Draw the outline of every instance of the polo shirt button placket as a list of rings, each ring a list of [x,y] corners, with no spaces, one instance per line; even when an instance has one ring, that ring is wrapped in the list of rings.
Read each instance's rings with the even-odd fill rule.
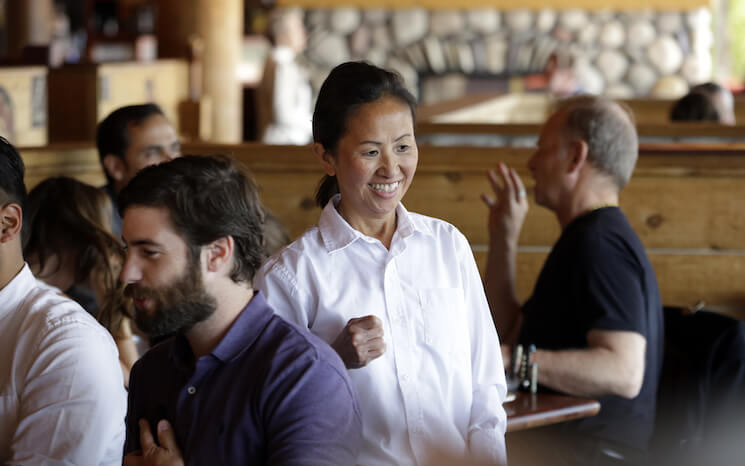
[[[187,389],[187,393],[190,395],[194,395],[196,392],[196,388],[193,386],[189,386]]]

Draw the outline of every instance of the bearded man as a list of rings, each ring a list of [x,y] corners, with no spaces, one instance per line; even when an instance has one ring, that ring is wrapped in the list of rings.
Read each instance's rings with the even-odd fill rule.
[[[359,407],[341,360],[326,343],[275,315],[260,292],[253,291],[252,278],[262,259],[263,213],[255,185],[227,158],[188,156],[142,170],[119,195],[119,208],[123,215],[122,236],[128,250],[121,276],[134,303],[136,323],[152,337],[173,335],[150,350],[131,370],[125,465],[172,464],[354,464],[361,435]]]

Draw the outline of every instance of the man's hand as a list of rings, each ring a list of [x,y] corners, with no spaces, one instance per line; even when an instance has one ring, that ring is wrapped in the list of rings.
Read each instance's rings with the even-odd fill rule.
[[[335,340],[331,346],[337,352],[348,369],[354,369],[364,367],[370,362],[383,354],[386,348],[383,338],[384,333],[381,320],[375,316],[371,315],[363,317],[350,319],[345,327]]]
[[[489,218],[489,230],[492,240],[496,238],[503,238],[508,245],[517,245],[518,238],[529,206],[524,185],[514,169],[508,167],[501,162],[497,168],[499,177],[494,170],[490,170],[487,175],[496,198],[482,194],[482,199],[490,209]]]
[[[157,429],[158,441],[160,445],[156,444],[148,423],[145,419],[139,419],[140,435],[140,439],[142,450],[139,452],[130,454],[125,457],[123,463],[124,466],[184,466],[184,461],[176,441],[174,432],[167,420],[162,420],[158,422]]]

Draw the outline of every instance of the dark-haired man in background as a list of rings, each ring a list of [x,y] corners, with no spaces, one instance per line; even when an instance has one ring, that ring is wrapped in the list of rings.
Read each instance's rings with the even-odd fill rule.
[[[254,292],[251,279],[263,258],[263,212],[255,185],[227,158],[189,156],[142,170],[120,194],[119,206],[124,218],[122,236],[129,250],[120,278],[128,284],[126,292],[133,300],[137,325],[152,337],[176,334],[150,350],[131,370],[125,465],[153,464],[166,459],[194,464],[354,465],[361,437],[361,422],[357,400],[343,364],[334,351],[318,338],[276,316],[260,292]]]
[[[138,171],[145,167],[171,160],[181,155],[180,143],[175,130],[160,108],[154,104],[142,104],[122,107],[112,112],[98,125],[96,139],[99,156],[108,184],[103,188],[111,198],[115,206],[118,194],[125,187]],[[112,230],[117,237],[121,231],[121,218],[118,212],[114,209]]]
[[[23,162],[14,147],[0,137],[0,464],[64,464],[115,465],[121,463],[126,399],[116,346],[109,333],[76,303],[34,277],[22,256],[21,237],[23,207],[26,197]]]

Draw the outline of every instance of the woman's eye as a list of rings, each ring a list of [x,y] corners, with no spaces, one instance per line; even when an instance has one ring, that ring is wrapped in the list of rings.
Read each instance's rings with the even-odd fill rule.
[[[398,146],[398,150],[401,152],[403,152],[407,151],[410,147],[409,145],[403,144]]]
[[[376,149],[372,150],[371,150],[364,153],[364,155],[369,156],[376,156],[378,154],[378,150]]]

